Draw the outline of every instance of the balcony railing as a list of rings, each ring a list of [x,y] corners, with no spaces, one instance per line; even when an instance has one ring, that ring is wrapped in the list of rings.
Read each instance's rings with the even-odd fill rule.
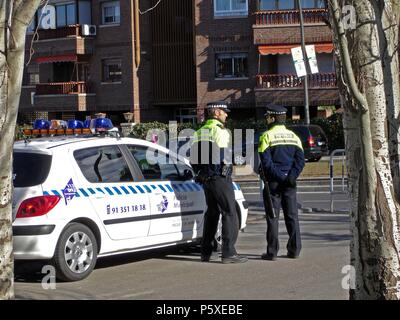
[[[303,88],[304,82],[302,78],[298,78],[296,75],[290,74],[271,74],[269,75],[257,75],[257,88],[262,89],[290,88]],[[308,75],[309,87],[312,88],[337,88],[337,79],[335,73],[319,73],[315,74]]]
[[[55,29],[40,29],[38,30],[39,40],[53,39],[70,37],[77,36],[81,36],[81,25],[70,25],[63,27],[59,27]]]
[[[78,81],[80,82],[65,82],[55,83],[37,84],[36,87],[36,94],[39,95],[65,94],[69,94],[88,93],[88,86],[87,82],[83,81]]]
[[[255,13],[256,25],[275,25],[296,24],[300,24],[300,16],[298,10],[281,10],[279,11],[260,11]],[[304,24],[311,23],[322,23],[328,19],[328,9],[303,9]]]

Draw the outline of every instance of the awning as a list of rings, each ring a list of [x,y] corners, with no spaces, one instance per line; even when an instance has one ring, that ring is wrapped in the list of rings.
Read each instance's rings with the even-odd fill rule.
[[[76,62],[78,59],[77,55],[71,54],[69,55],[60,55],[43,57],[39,57],[35,59],[37,63],[44,63],[63,62],[67,62],[69,61]]]
[[[286,54],[291,54],[291,50],[292,48],[300,46],[300,44],[291,44],[289,45],[261,45],[258,47],[260,55],[267,55]],[[313,45],[315,45],[315,49],[317,53],[331,53],[333,50],[333,43],[317,43]]]

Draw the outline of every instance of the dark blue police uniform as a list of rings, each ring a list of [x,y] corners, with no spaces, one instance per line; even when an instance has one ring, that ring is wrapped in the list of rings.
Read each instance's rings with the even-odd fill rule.
[[[301,250],[301,241],[298,217],[296,180],[305,166],[304,154],[301,141],[295,133],[287,129],[284,122],[276,121],[269,125],[269,129],[261,135],[258,150],[261,162],[262,172],[264,176],[263,180],[268,184],[273,207],[275,212],[271,214],[267,212],[266,216],[267,222],[267,252],[261,256],[263,259],[272,260],[276,260],[279,248],[279,242],[278,238],[279,230],[279,213],[282,206],[284,215],[285,223],[289,238],[287,245],[287,255],[291,258],[297,258]],[[286,108],[279,106],[268,106],[265,116],[277,116],[286,114]]]

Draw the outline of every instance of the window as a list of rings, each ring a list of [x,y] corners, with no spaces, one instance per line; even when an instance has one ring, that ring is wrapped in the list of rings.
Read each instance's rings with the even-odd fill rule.
[[[100,147],[90,148],[75,151],[74,156],[83,174],[88,181],[94,183],[103,183],[118,182],[133,181],[132,175],[126,162],[120,150],[117,146],[104,146]]]
[[[102,24],[119,24],[120,22],[120,2],[118,1],[113,1],[109,2],[106,2],[102,3]]]
[[[29,64],[27,68],[28,81],[28,85],[34,85],[39,83],[39,65],[37,64]]]
[[[103,74],[102,81],[105,82],[120,82],[122,78],[121,63],[121,59],[106,59],[108,60],[103,60]]]
[[[13,181],[14,187],[28,187],[38,185],[43,183],[47,179],[50,169],[52,160],[52,156],[43,154],[35,153],[14,152],[13,157]],[[36,174],[32,174],[33,171]]]
[[[297,9],[297,2],[293,0],[259,0],[259,9],[262,10],[284,10]],[[301,0],[302,8],[308,9],[311,8],[324,8],[326,7],[325,0]]]
[[[180,180],[184,175],[184,169],[191,169],[183,163],[173,160],[169,156],[158,151],[139,146],[128,146],[129,150],[135,159],[145,179],[152,180]]]
[[[91,3],[90,1],[86,1],[80,0],[79,3],[79,24],[91,24]]]
[[[302,8],[326,8],[325,0],[301,0]]]
[[[239,78],[248,77],[248,68],[247,53],[231,53],[225,54],[216,54],[216,78]]]
[[[295,8],[294,4],[294,0],[279,0],[278,3],[278,9],[280,10],[293,9]]]
[[[70,4],[57,5],[56,8],[56,23],[57,27],[61,27],[76,24],[76,7],[74,3],[70,3]]]
[[[214,16],[247,16],[248,14],[248,0],[214,0]]]

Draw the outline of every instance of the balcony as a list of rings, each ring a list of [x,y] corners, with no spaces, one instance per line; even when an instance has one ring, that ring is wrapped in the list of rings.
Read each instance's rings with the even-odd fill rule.
[[[36,95],[47,95],[68,94],[74,94],[89,93],[88,91],[88,87],[87,82],[83,81],[80,81],[76,82],[65,82],[55,83],[37,84],[36,87]]]
[[[78,81],[76,82],[67,82],[55,83],[37,84],[34,97],[33,98],[33,105],[24,105],[21,111],[48,111],[52,112],[59,111],[86,111],[95,109],[95,105],[96,95],[90,91],[90,87],[86,81]]]
[[[300,18],[298,10],[283,10],[279,11],[259,11],[254,13],[255,19],[255,24],[253,25],[254,41],[254,45],[271,44],[296,44],[301,42],[300,26]],[[326,22],[328,19],[328,11],[325,9],[303,9],[305,36],[306,43],[315,43],[332,42],[332,33]]]
[[[67,54],[90,55],[94,52],[94,37],[87,37],[82,35],[81,25],[69,25],[71,26],[61,27],[54,29],[38,30],[38,38],[34,41],[35,58],[51,55],[63,55]],[[25,43],[30,44],[32,39],[32,35],[29,35]]]
[[[303,79],[299,78],[295,75],[289,74],[290,75],[278,74],[271,74],[269,75],[257,75],[257,88],[260,89],[297,88],[303,88],[304,83]],[[319,73],[315,74],[308,75],[308,80],[309,88],[336,88],[337,86],[336,73]]]
[[[269,75],[256,75],[257,84],[255,90],[256,104],[263,105],[271,103],[289,106],[304,106],[304,83],[303,79],[299,78],[295,75],[289,74],[271,74]],[[318,106],[329,105],[340,105],[339,92],[337,86],[337,79],[335,73],[320,73],[318,74],[308,75],[309,93],[310,105]]]
[[[55,29],[39,29],[38,32],[38,40],[56,39],[58,38],[75,37],[82,36],[81,30],[81,26],[79,25],[70,25],[63,27],[59,27]]]
[[[256,25],[281,25],[300,24],[300,16],[298,10],[282,10],[280,11],[261,11],[254,13],[255,17]],[[304,23],[307,24],[325,23],[328,18],[328,13],[327,9],[304,9],[303,12]]]

